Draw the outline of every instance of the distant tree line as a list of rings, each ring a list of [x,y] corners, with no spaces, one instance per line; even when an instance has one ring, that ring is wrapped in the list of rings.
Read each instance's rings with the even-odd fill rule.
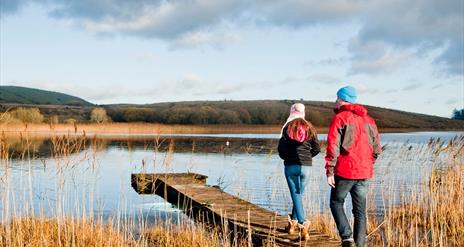
[[[228,102],[200,103],[194,102],[190,103],[170,103],[154,105],[140,106],[113,106],[73,108],[62,107],[42,108],[30,108],[20,107],[13,109],[9,109],[4,114],[4,118],[0,122],[9,122],[38,123],[44,122],[52,124],[63,123],[74,123],[78,122],[83,123],[89,122],[94,123],[117,122],[139,122],[173,124],[283,124],[288,116],[290,105],[295,101],[288,101],[272,102],[268,102],[252,102],[240,103]],[[317,126],[322,126],[328,124],[331,115],[320,111],[312,110],[308,108],[305,117]]]
[[[105,105],[97,107],[56,106],[47,106],[27,107],[21,106],[13,107],[0,104],[0,123],[47,123],[51,125],[61,123],[95,123],[118,122],[139,122],[171,124],[283,124],[288,116],[290,106],[297,101],[288,100],[270,101],[231,101],[163,103],[148,105]],[[426,115],[391,110],[383,108],[366,106],[369,112],[380,128],[405,128],[462,129],[462,124],[458,121]],[[316,102],[303,102],[306,106],[306,119],[319,127],[328,127],[334,114],[333,110],[334,104],[327,102]],[[453,119],[464,119],[464,109],[453,111]]]
[[[464,108],[459,110],[455,109],[454,109],[452,118],[458,120],[464,120]]]
[[[177,124],[275,124],[282,123],[288,116],[288,111],[287,107],[283,108],[273,108],[258,106],[248,109],[237,107],[227,108],[225,109],[207,105],[205,106],[182,106],[170,107],[148,108],[135,107],[123,108],[108,108],[108,114],[114,122],[147,122],[154,123]]]
[[[66,123],[73,124],[78,121],[74,118],[69,118],[65,119],[61,118],[57,115],[48,115],[47,117],[42,114],[39,108],[33,107],[19,107],[14,109],[8,110],[4,112],[0,112],[0,123],[12,124],[19,123],[48,123],[52,125],[60,123]],[[91,109],[90,118],[89,120],[84,122],[101,123],[110,122],[111,120],[108,116],[105,109],[101,107]]]
[[[58,108],[52,110],[47,109],[40,111],[39,108],[30,108],[20,107],[4,112],[0,122],[19,123],[40,123],[44,122],[52,124],[63,123],[74,123],[78,122],[83,123],[87,122],[94,123],[119,122],[141,122],[171,124],[280,124],[284,122],[288,116],[289,105],[283,104],[279,104],[272,107],[264,104],[259,104],[248,107],[242,107],[233,105],[230,107],[224,106],[202,105],[183,105],[171,104],[169,105],[154,107],[107,107],[87,108],[86,112],[77,112],[72,116],[60,114],[66,112]],[[316,112],[307,113],[315,125],[325,122],[323,119],[318,119],[323,115]]]
[[[178,104],[167,104],[162,106],[146,107],[113,107],[107,108],[108,114],[114,122],[143,122],[173,124],[280,124],[284,123],[289,114],[290,105],[294,102],[283,102],[277,103],[236,104],[232,103],[226,104],[198,105]],[[306,112],[306,118],[317,126],[328,125],[333,113],[331,109],[323,111],[308,108]]]

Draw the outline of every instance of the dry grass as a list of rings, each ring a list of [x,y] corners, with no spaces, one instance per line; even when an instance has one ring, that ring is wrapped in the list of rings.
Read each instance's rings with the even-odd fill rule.
[[[432,143],[429,150],[429,154],[435,157],[435,164],[428,182],[423,184],[419,190],[413,189],[409,191],[403,191],[401,196],[402,202],[398,205],[390,204],[381,217],[368,217],[368,246],[462,246],[464,240],[464,135],[447,144]],[[310,216],[314,228],[334,237],[339,237],[329,211],[319,215]],[[387,187],[384,196],[391,195],[393,189]],[[408,184],[398,184],[408,190]]]
[[[213,230],[209,230],[201,225],[187,224],[176,225],[171,223],[163,222],[156,225],[149,229],[145,229],[143,234],[139,236],[135,234],[126,226],[121,229],[117,229],[114,225],[109,222],[104,223],[93,221],[89,219],[66,219],[59,221],[54,218],[29,217],[27,218],[16,218],[6,225],[0,225],[0,246],[19,246],[42,247],[73,246],[135,246],[139,247],[152,246],[171,246],[175,247],[194,246],[200,247],[209,246],[246,246],[246,242],[238,240],[234,242],[224,238],[220,232]]]
[[[80,152],[91,152],[84,157],[95,156],[101,145],[98,138],[92,138],[91,148],[86,151],[84,139],[70,136],[52,136],[51,141],[51,155],[56,164],[56,197],[49,202],[49,206],[56,209],[53,216],[35,215],[34,210],[31,206],[33,202],[32,193],[26,204],[18,203],[12,198],[13,194],[27,194],[32,191],[33,178],[24,181],[30,185],[25,186],[25,191],[16,191],[12,186],[11,180],[14,179],[10,173],[9,163],[13,153],[26,170],[30,168],[31,152],[37,146],[35,141],[27,133],[13,142],[4,135],[0,136],[0,159],[2,166],[0,181],[0,208],[2,212],[0,227],[0,246],[114,246],[225,246],[247,246],[247,242],[241,239],[230,239],[228,235],[216,229],[188,221],[183,220],[178,224],[158,218],[153,226],[148,226],[146,221],[138,216],[122,216],[124,208],[114,213],[115,219],[104,220],[100,217],[95,215],[91,206],[96,197],[94,183],[89,181],[89,189],[86,193],[86,198],[77,207],[75,212],[64,212],[64,204],[67,197],[65,193],[65,186],[66,172],[83,163],[82,159],[70,159],[71,155]],[[173,145],[167,153],[166,159],[168,163],[173,152]],[[91,164],[92,170],[96,166],[94,157]],[[30,170],[27,174],[32,174]]]
[[[0,230],[0,246],[35,246],[39,247],[72,246],[136,246],[136,241],[129,239],[108,224],[103,224],[84,219],[78,220],[65,219],[59,222],[57,219],[43,218],[20,218],[14,219],[6,225],[1,225]]]
[[[132,135],[141,134],[202,134],[227,133],[279,133],[281,126],[279,125],[169,125],[161,124],[139,123],[105,123],[101,124],[56,124],[52,125],[48,124],[6,124],[0,125],[1,131],[6,133],[16,135],[20,133],[32,135],[47,136],[66,133],[83,135],[82,134],[90,135],[97,134],[128,134]]]
[[[189,223],[176,224],[159,222],[153,227],[137,223],[131,218],[128,222],[92,220],[96,218],[83,215],[81,218],[70,218],[61,214],[55,217],[33,216],[33,214],[22,216],[4,206],[10,204],[8,181],[12,179],[8,172],[8,149],[12,146],[3,137],[0,146],[0,151],[3,167],[0,188],[2,203],[2,219],[0,227],[0,246],[189,246],[244,246],[248,244],[246,240],[228,238],[227,234],[195,224]],[[460,246],[464,241],[464,136],[446,145],[432,143],[429,150],[431,157],[435,158],[437,168],[433,170],[429,180],[420,190],[404,193],[409,195],[398,205],[390,205],[381,217],[368,217],[369,246]],[[76,165],[63,158],[81,149],[82,143],[71,137],[54,137],[53,142],[53,157],[60,161],[62,170]],[[314,228],[335,237],[338,235],[330,212],[327,210],[321,214],[317,213],[308,216]],[[27,136],[23,140],[27,144],[19,143],[13,144],[28,150],[36,146]],[[22,159],[28,160],[28,151],[24,151]],[[89,191],[88,197],[94,197],[93,191]],[[65,176],[58,171],[57,176]],[[23,205],[15,205],[19,207],[28,207]],[[61,206],[56,202],[57,209]],[[66,196],[61,195],[60,200]]]
[[[463,136],[444,146],[437,144],[432,151],[436,157],[436,168],[433,169],[428,184],[424,184],[421,191],[413,191],[408,200],[394,207],[387,211],[381,233],[376,234],[377,243],[386,243],[387,246],[459,246],[464,243],[464,148],[464,136]]]
[[[35,136],[51,136],[59,134],[74,134],[83,135],[106,134],[104,135],[113,134],[117,135],[126,134],[131,135],[144,134],[150,134],[154,135],[161,134],[247,134],[273,134],[280,133],[281,129],[281,125],[223,125],[219,124],[211,125],[190,125],[145,123],[118,123],[86,124],[33,124],[14,123],[10,124],[0,124],[0,131],[8,135],[17,136],[21,134],[28,134],[30,137]],[[380,130],[384,133],[395,132],[426,131],[427,129],[384,128]],[[316,127],[318,133],[327,133],[328,128],[324,127]]]
[[[225,247],[227,246],[244,247],[249,245],[245,239],[230,239],[227,234],[217,229],[212,229],[208,227],[200,225],[191,224],[183,225],[185,224],[177,225],[173,225],[171,224],[164,227],[155,227],[146,231],[143,236],[142,241],[144,245],[153,246],[168,246],[179,247],[190,246],[194,247],[213,246],[217,247],[221,246]]]
[[[434,170],[430,179],[430,184],[428,190],[417,194],[409,203],[405,203],[394,208],[388,212],[383,229],[384,236],[377,234],[376,239],[382,240],[382,236],[386,241],[388,246],[459,246],[464,243],[464,168],[462,164],[448,167],[443,170]]]

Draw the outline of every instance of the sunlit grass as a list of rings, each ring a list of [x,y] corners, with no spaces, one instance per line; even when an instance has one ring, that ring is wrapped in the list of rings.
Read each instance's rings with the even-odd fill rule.
[[[51,246],[135,246],[136,242],[115,229],[110,224],[104,224],[86,219],[75,220],[67,219],[60,221],[54,218],[31,217],[27,218],[16,217],[6,224],[1,225],[0,230],[0,246]]]
[[[166,222],[159,220],[153,226],[138,218],[122,218],[122,211],[114,212],[114,218],[102,220],[98,215],[94,215],[93,201],[97,198],[92,178],[88,178],[89,187],[82,205],[76,205],[76,212],[69,214],[64,212],[63,203],[67,197],[64,187],[66,172],[82,164],[82,159],[70,156],[86,149],[84,157],[89,158],[92,167],[98,166],[96,161],[101,144],[97,138],[93,138],[90,144],[72,136],[56,136],[51,139],[52,158],[56,162],[57,194],[50,205],[55,208],[56,216],[47,216],[34,213],[32,192],[33,178],[27,172],[25,197],[30,199],[26,205],[20,205],[15,200],[11,186],[12,177],[10,172],[11,148],[14,150],[26,170],[31,168],[31,150],[36,149],[38,144],[25,133],[19,141],[13,142],[3,136],[0,142],[0,154],[3,167],[1,171],[1,202],[2,216],[0,228],[0,246],[217,246],[248,246],[246,239],[231,239],[225,232],[188,221],[178,223]],[[425,155],[433,160],[434,167],[430,176],[418,189],[414,187],[399,195],[402,199],[398,205],[390,197],[400,188],[409,188],[407,182],[385,188],[384,199],[389,203],[382,215],[368,218],[368,241],[370,246],[458,246],[464,242],[464,152],[464,137],[459,137],[448,143],[430,142],[420,155]],[[338,236],[333,219],[327,206],[324,212],[319,211],[319,202],[315,202],[307,208],[312,228],[334,237]],[[164,157],[166,167],[170,165],[175,148],[174,144],[170,143]],[[275,194],[279,185],[275,184]]]
[[[144,229],[141,234],[135,232],[131,229],[132,225],[120,226],[119,229],[115,227],[112,220],[105,222],[87,219],[73,219],[67,218],[61,221],[54,218],[32,217],[23,218],[18,217],[13,219],[7,224],[0,225],[0,246],[20,246],[43,247],[70,246],[172,246],[180,247],[189,246],[201,247],[206,246],[246,246],[246,242],[242,240],[238,240],[234,242],[224,237],[222,233],[208,228],[201,225],[189,224],[174,224],[166,222],[159,223],[152,227]]]
[[[177,223],[157,218],[154,223],[148,223],[143,214],[139,216],[127,214],[124,207],[125,202],[121,202],[121,206],[110,219],[105,219],[97,213],[98,209],[94,207],[94,203],[98,198],[95,180],[98,176],[97,172],[98,168],[97,156],[102,144],[100,139],[96,138],[89,139],[77,138],[73,136],[53,136],[50,141],[50,154],[53,161],[56,179],[55,196],[45,203],[51,208],[33,208],[33,180],[30,160],[38,158],[30,149],[37,149],[37,143],[30,140],[27,132],[18,139],[10,139],[2,135],[0,139],[0,150],[2,166],[0,179],[1,184],[0,191],[2,216],[0,226],[0,246],[180,246],[247,246],[246,242],[239,238],[229,239],[227,233],[221,232],[215,228],[207,227],[187,219]],[[76,167],[90,161],[90,165],[86,169],[91,169],[91,176],[86,178],[83,174],[84,189],[77,193],[82,193],[84,197],[82,201],[77,200],[78,196],[74,200],[76,205],[69,205],[68,199],[73,197],[75,192],[70,193],[66,186],[68,176]],[[20,189],[14,188],[12,180],[18,178],[12,177],[10,163],[13,158],[12,153],[16,162],[20,163],[23,167],[25,178],[21,178],[27,185]],[[163,161],[168,170],[174,150],[174,142],[170,142]],[[51,215],[37,212],[46,212],[51,210],[55,213]],[[70,206],[74,209],[70,212],[66,211]],[[83,155],[74,155],[78,153]]]
[[[91,124],[29,124],[17,123],[15,124],[2,124],[1,129],[5,134],[12,135],[16,135],[28,133],[29,135],[48,136],[65,133],[66,134],[91,135],[96,134],[129,134],[133,135],[140,134],[203,134],[226,133],[279,133],[281,126],[277,125],[223,125],[219,124],[211,125],[187,125],[171,124],[173,125],[150,123],[113,123]]]
[[[434,160],[430,177],[418,187],[410,185],[407,181],[394,187],[385,186],[383,195],[383,201],[390,201],[382,215],[368,217],[368,240],[369,246],[461,246],[464,242],[464,136],[455,138],[447,144],[436,141],[431,141],[428,146],[427,155]],[[310,217],[314,227],[329,235],[336,237],[338,235],[330,213],[325,211],[322,215],[313,213]],[[397,196],[401,197],[400,204],[393,204],[392,196]],[[402,192],[398,195],[398,188]]]
[[[281,130],[282,125],[253,125],[249,124],[229,125],[220,124],[204,125],[160,124],[156,123],[105,123],[97,124],[93,123],[61,124],[49,124],[43,123],[39,124],[27,123],[29,124],[22,123],[0,124],[1,129],[6,135],[17,136],[27,134],[30,136],[41,136],[45,137],[60,134],[69,134],[86,135],[103,134],[108,135],[113,134],[117,135],[124,134],[130,135],[145,134],[150,134],[154,135],[161,134],[241,134],[245,133],[256,134],[278,134]],[[427,129],[384,128],[381,131],[385,133],[392,132],[423,131]],[[328,128],[324,127],[317,127],[317,133],[327,133]]]

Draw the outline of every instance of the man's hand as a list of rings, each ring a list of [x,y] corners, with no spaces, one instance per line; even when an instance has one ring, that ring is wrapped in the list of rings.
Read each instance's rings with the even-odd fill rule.
[[[327,178],[327,182],[329,185],[330,186],[333,188],[335,188],[335,181],[334,176],[330,176],[328,177]]]

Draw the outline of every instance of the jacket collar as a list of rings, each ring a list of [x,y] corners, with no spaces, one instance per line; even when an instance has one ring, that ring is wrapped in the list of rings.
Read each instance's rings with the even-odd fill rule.
[[[345,111],[349,111],[355,114],[360,116],[364,116],[367,115],[367,110],[364,106],[357,104],[346,104],[341,106],[337,109],[335,109],[335,113],[337,114],[342,112]]]

